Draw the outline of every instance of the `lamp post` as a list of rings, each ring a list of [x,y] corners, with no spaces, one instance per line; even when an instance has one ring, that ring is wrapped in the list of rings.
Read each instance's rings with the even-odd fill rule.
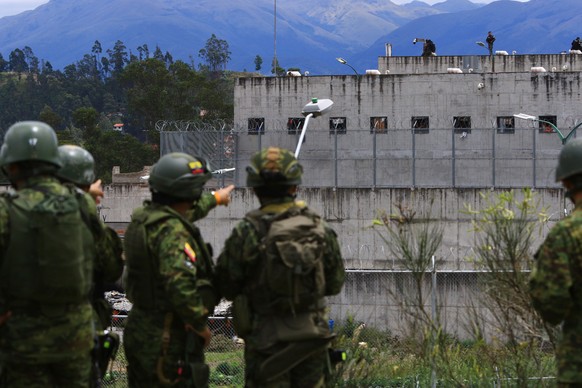
[[[344,59],[340,57],[336,58],[336,60],[340,63],[349,66],[354,72],[359,79],[359,74],[354,67],[353,67]]]
[[[304,123],[301,132],[296,149],[294,154],[296,158],[298,157],[308,124],[311,117],[315,117],[319,116],[330,109],[333,105],[333,101],[329,99],[322,99],[312,98],[311,102],[305,105],[302,111],[302,113],[305,117]]]
[[[540,119],[532,115],[522,113],[514,114],[513,117],[534,122],[539,122],[544,123],[550,125],[560,138],[562,144],[565,144],[576,131],[576,129],[582,125],[582,122],[573,127],[568,135],[564,136],[563,134],[556,125],[549,121]]]

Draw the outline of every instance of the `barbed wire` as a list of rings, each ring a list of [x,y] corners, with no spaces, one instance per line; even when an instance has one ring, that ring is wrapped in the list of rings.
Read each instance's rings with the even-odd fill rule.
[[[218,119],[208,121],[194,120],[160,120],[156,122],[155,127],[156,131],[161,132],[171,132],[175,131],[182,132],[189,132],[226,131],[233,131],[233,122],[228,120]]]
[[[159,132],[220,132],[243,133],[256,131],[256,133],[277,132],[300,133],[303,123],[301,115],[285,119],[278,118],[274,119],[257,117],[236,121],[217,119],[208,121],[194,120],[160,120],[156,122],[155,129]],[[331,115],[326,119],[319,119],[310,121],[309,130],[319,130],[323,129],[333,131],[334,126],[338,126],[340,120],[347,131],[364,131],[382,133],[396,131],[411,130],[416,122],[424,122],[428,130],[440,130],[463,129],[455,126],[455,122],[461,117],[471,117],[469,116],[417,116],[405,119],[386,116],[375,116],[354,118]],[[560,117],[558,123],[560,129],[567,131],[582,121],[582,116],[571,115]],[[498,129],[497,118],[493,118],[486,122],[471,122],[469,130],[477,130]],[[534,122],[514,119],[514,129],[535,129],[539,127],[538,122]],[[498,116],[513,119],[512,115]]]

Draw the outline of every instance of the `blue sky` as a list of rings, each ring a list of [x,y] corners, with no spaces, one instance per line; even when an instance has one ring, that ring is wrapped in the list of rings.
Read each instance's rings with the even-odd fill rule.
[[[49,2],[49,0],[0,0],[0,17],[8,16],[13,15],[29,10],[31,10],[41,5]],[[402,4],[411,2],[413,0],[391,0],[397,4]],[[445,0],[421,0],[429,4],[433,4],[435,3],[442,2]],[[495,0],[470,0],[476,3],[489,3]],[[528,0],[516,0],[519,1],[530,1]]]

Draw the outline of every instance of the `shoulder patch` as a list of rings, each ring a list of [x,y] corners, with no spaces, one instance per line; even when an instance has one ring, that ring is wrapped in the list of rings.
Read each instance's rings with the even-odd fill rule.
[[[192,248],[189,243],[186,242],[184,248],[184,252],[188,258],[192,263],[195,263],[197,258],[196,259],[196,254],[194,250]]]

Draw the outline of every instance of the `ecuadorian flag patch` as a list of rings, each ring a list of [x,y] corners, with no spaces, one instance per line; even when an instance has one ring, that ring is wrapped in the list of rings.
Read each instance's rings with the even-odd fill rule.
[[[197,262],[196,261],[196,254],[195,252],[189,244],[190,243],[185,243],[184,250],[185,253],[189,260],[193,263]]]

